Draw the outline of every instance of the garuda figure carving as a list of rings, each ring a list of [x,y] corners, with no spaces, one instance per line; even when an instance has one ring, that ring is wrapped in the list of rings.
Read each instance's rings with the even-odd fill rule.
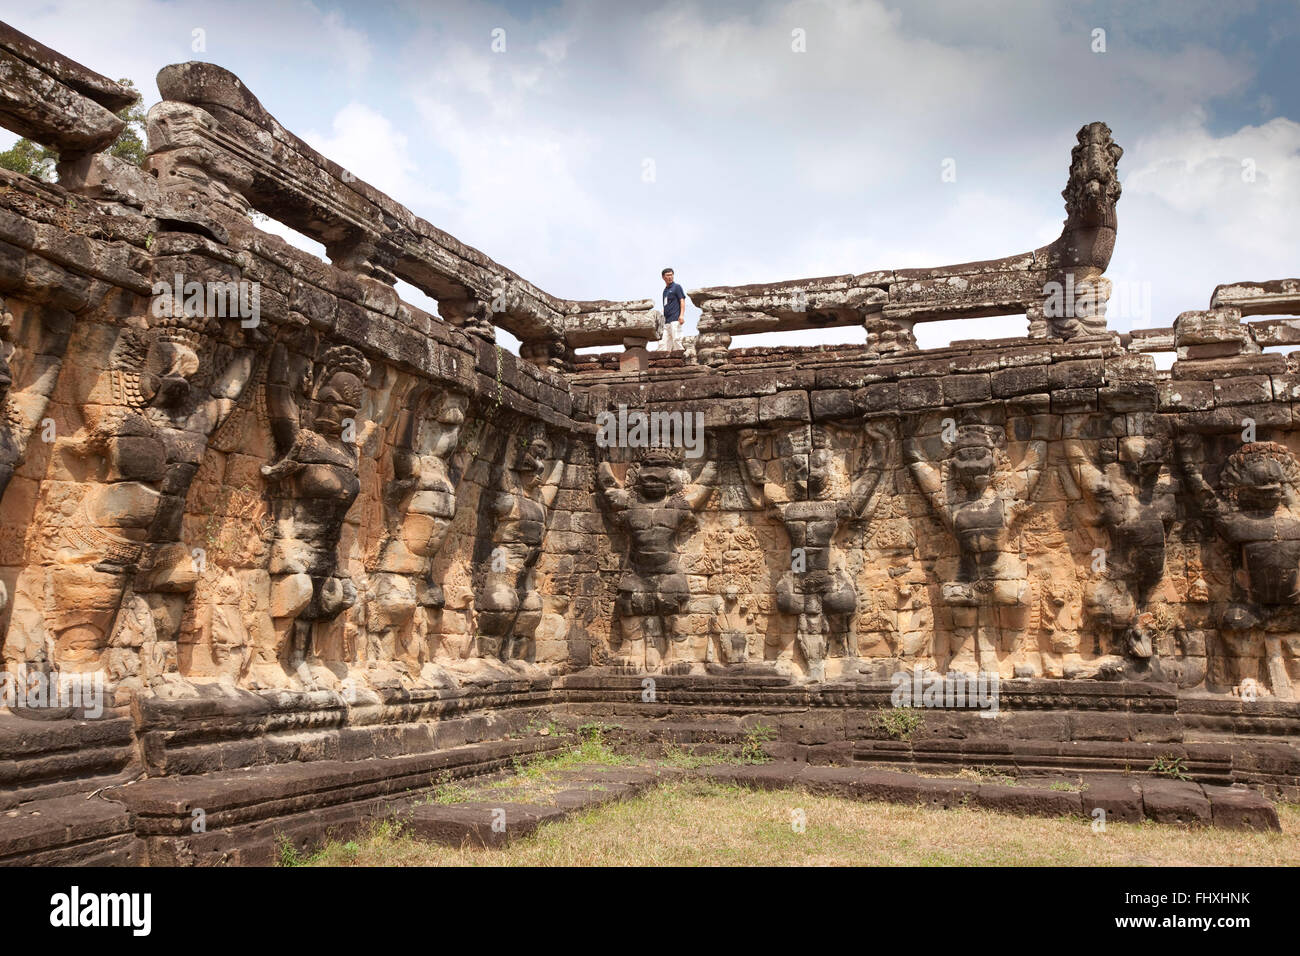
[[[1141,612],[1164,575],[1167,531],[1177,512],[1172,492],[1158,486],[1168,447],[1159,437],[1130,436],[1118,439],[1118,460],[1099,466],[1093,462],[1080,439],[1067,439],[1064,443],[1065,459],[1072,482],[1093,506],[1086,520],[1103,530],[1107,540],[1091,563],[1093,571],[1085,586],[1084,607],[1089,622],[1107,638],[1105,652],[1127,658],[1122,672],[1131,677],[1145,672],[1154,654],[1152,630],[1143,623]]]
[[[427,658],[427,613],[445,607],[443,588],[431,577],[432,564],[443,544],[456,511],[456,490],[462,475],[453,460],[465,421],[466,397],[458,392],[425,386],[414,390],[400,416],[392,456],[394,476],[384,489],[385,534],[369,574],[370,592],[367,625],[371,640],[370,660],[396,659],[417,670]],[[394,647],[384,647],[386,637],[394,637]]]
[[[684,617],[689,594],[687,578],[680,570],[678,538],[694,524],[694,514],[711,496],[716,467],[706,450],[706,463],[693,481],[683,467],[681,449],[651,447],[642,451],[628,469],[626,487],[620,486],[608,462],[599,463],[598,480],[603,499],[614,520],[628,535],[629,550],[618,592],[617,604],[622,626],[623,655],[618,664],[626,669],[682,673],[690,670],[690,661],[673,661],[673,645],[686,638]]]
[[[857,605],[857,590],[846,571],[832,567],[832,539],[847,520],[868,520],[878,501],[876,491],[884,470],[886,451],[895,442],[887,425],[870,421],[864,429],[869,444],[864,464],[846,488],[836,487],[832,470],[835,455],[830,428],[800,424],[775,435],[775,457],[759,453],[760,433],[750,430],[741,433],[738,444],[742,475],[754,506],[769,508],[778,515],[788,533],[792,552],[791,568],[777,583],[777,605],[781,611],[797,618],[796,638],[811,680],[822,681],[831,640],[835,638],[846,656],[856,657],[857,649],[851,635],[851,620]]]
[[[954,628],[947,669],[958,672],[998,672],[999,650],[1014,651],[1022,637],[1029,589],[1026,563],[1017,540],[1019,522],[1027,513],[1047,457],[1047,443],[1031,439],[1019,467],[1012,468],[1005,450],[1005,431],[990,425],[968,424],[956,427],[949,458],[938,465],[926,453],[921,439],[908,439],[906,449],[915,481],[928,498],[934,511],[956,540],[960,559],[956,579],[941,585],[942,600],[952,607]]]
[[[218,320],[177,313],[153,318],[150,326],[123,329],[109,357],[110,404],[85,404],[84,425],[76,434],[54,446],[71,473],[79,475],[83,489],[77,509],[52,528],[46,557],[49,603],[45,617],[46,639],[34,630],[27,637],[26,659],[39,659],[41,645],[50,641],[54,660],[62,670],[91,670],[106,666],[109,678],[118,683],[137,677],[155,684],[176,670],[174,632],[157,624],[150,599],[164,593],[183,598],[198,578],[190,546],[180,541],[185,499],[213,433],[232,411],[252,374],[254,349],[221,345]]]
[[[1292,681],[1286,657],[1293,663],[1300,657],[1300,628],[1296,619],[1300,596],[1297,586],[1300,569],[1300,501],[1297,497],[1300,464],[1289,449],[1276,442],[1255,442],[1244,445],[1229,457],[1221,472],[1218,492],[1206,480],[1201,469],[1202,445],[1196,434],[1180,434],[1178,446],[1187,486],[1221,537],[1233,547],[1235,595],[1220,617],[1219,630],[1227,654],[1228,676],[1241,692],[1243,681],[1263,682],[1280,699],[1293,700]]]
[[[4,493],[16,469],[23,459],[30,440],[43,419],[62,364],[73,322],[72,314],[50,307],[42,307],[40,312],[41,340],[35,353],[30,357],[29,384],[20,389],[14,389],[14,371],[10,363],[14,360],[17,347],[14,341],[14,316],[7,308],[4,300],[0,298],[0,499]],[[0,580],[0,610],[7,606],[8,596],[4,583]]]
[[[542,602],[535,583],[535,566],[540,554],[549,513],[559,489],[559,479],[564,467],[563,452],[547,435],[544,426],[538,425],[520,437],[519,443],[506,450],[507,460],[496,470],[488,503],[493,522],[487,572],[477,600],[478,656],[505,659],[527,658],[530,645],[541,621]]]
[[[276,533],[269,568],[272,578],[272,615],[278,620],[290,622],[289,665],[300,669],[310,650],[313,624],[332,619],[356,602],[356,589],[350,577],[338,570],[338,545],[345,516],[360,490],[357,473],[361,424],[358,418],[371,365],[357,349],[340,345],[326,347],[313,362],[304,352],[291,353],[282,340],[274,346],[266,387],[267,410],[278,458],[261,470],[269,485]]]

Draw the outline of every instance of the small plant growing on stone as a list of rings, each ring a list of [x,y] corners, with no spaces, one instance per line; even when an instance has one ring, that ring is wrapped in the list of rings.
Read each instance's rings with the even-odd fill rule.
[[[764,764],[771,761],[764,748],[764,743],[775,738],[776,734],[774,728],[761,724],[756,724],[747,734],[742,744],[740,762],[744,764]]]
[[[612,728],[598,720],[580,725],[577,729],[579,735],[585,743],[591,744],[595,748],[603,748],[607,745],[604,736],[606,732]]]
[[[524,735],[533,735],[559,737],[564,736],[565,732],[552,720],[545,723],[538,721],[531,721],[524,729]]]
[[[909,741],[916,732],[920,730],[924,723],[924,713],[919,709],[907,707],[883,707],[878,709],[875,719],[875,726],[892,739]]]
[[[1177,780],[1188,780],[1184,758],[1169,754],[1163,754],[1157,757],[1149,769],[1151,773]]]
[[[305,865],[306,860],[301,855],[291,840],[283,833],[274,835],[280,867],[299,867]]]

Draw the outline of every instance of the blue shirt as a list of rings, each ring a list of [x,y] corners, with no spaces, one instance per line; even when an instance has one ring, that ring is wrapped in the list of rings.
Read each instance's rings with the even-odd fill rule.
[[[663,312],[666,322],[674,322],[678,320],[681,314],[681,303],[685,298],[685,294],[679,283],[674,282],[663,289]]]

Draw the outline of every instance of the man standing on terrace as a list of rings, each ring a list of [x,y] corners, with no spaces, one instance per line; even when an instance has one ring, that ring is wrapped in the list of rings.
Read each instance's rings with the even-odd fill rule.
[[[679,327],[684,325],[683,304],[686,298],[683,288],[674,281],[674,270],[670,267],[662,270],[661,274],[665,284],[663,295],[663,312],[665,323],[665,330],[662,350],[666,352],[678,349]]]

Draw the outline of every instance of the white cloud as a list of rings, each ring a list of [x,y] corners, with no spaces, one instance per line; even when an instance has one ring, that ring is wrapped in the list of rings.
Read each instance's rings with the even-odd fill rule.
[[[310,130],[301,134],[304,141],[325,156],[342,166],[352,174],[408,206],[422,208],[428,216],[447,201],[444,195],[425,186],[420,175],[419,165],[411,153],[407,135],[396,128],[388,118],[365,104],[354,102],[348,104],[334,116],[329,135]]]
[[[335,48],[334,53],[344,64],[346,70],[352,79],[360,79],[369,68],[372,58],[372,47],[363,30],[348,26],[337,11],[332,11],[325,15],[322,21],[327,35],[333,42]]]
[[[565,33],[557,33],[543,38],[537,45],[538,51],[551,63],[558,63],[566,58],[572,37]]]
[[[1119,239],[1109,275],[1116,281],[1150,282],[1153,290],[1153,325],[1169,325],[1180,311],[1207,308],[1214,286],[1235,281],[1296,276],[1296,250],[1300,248],[1300,222],[1293,211],[1300,206],[1300,123],[1281,118],[1216,137],[1207,130],[1205,114],[1198,111],[1139,140],[1121,162],[1128,165],[1120,207]],[[1254,182],[1243,179],[1245,160],[1254,162]]]
[[[274,219],[265,217],[257,220],[256,225],[262,231],[278,236],[283,239],[290,245],[303,251],[310,253],[325,262],[330,262],[329,257],[323,244]]]

